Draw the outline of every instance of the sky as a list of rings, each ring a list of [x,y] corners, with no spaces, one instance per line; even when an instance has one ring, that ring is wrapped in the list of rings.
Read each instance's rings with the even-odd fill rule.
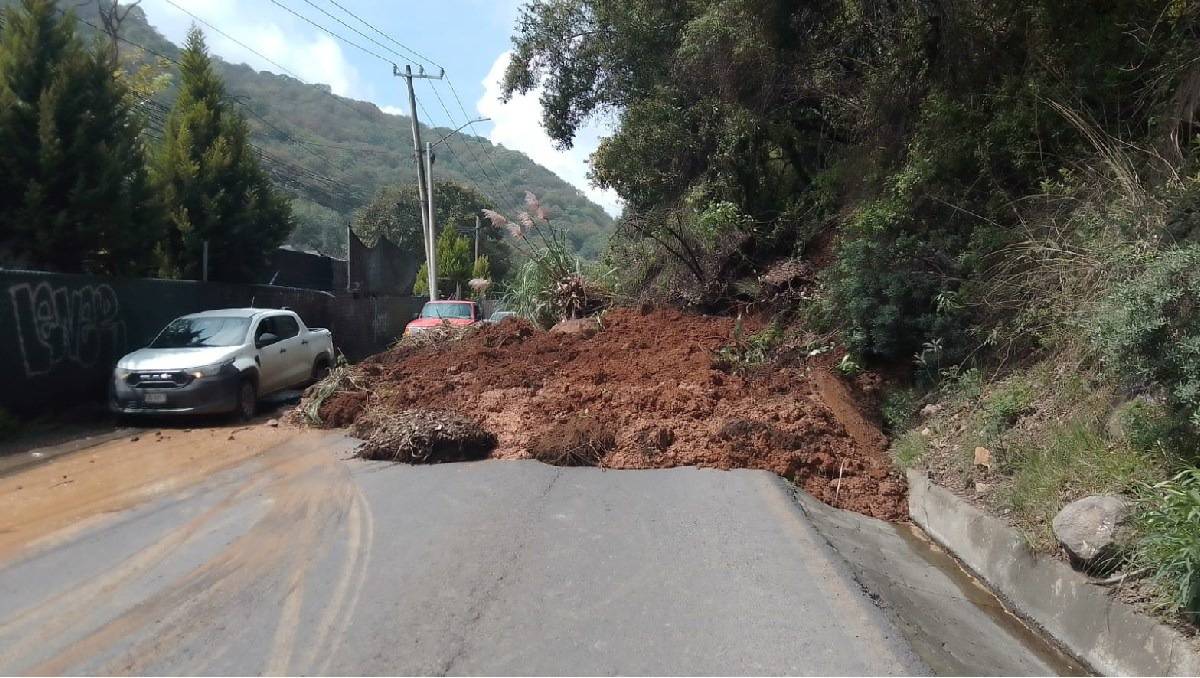
[[[498,144],[520,151],[580,189],[612,215],[618,215],[621,206],[614,192],[592,187],[587,180],[587,160],[608,129],[598,122],[582,129],[572,149],[559,152],[541,127],[537,92],[513,97],[507,104],[499,101],[499,80],[510,57],[510,38],[521,1],[511,0],[141,0],[151,25],[173,42],[180,45],[193,19],[178,8],[188,11],[284,67],[306,82],[328,84],[337,95],[373,102],[386,112],[408,115],[407,95],[403,80],[393,76],[390,63],[420,65],[435,74],[441,66],[470,118],[487,117],[492,121],[476,124],[473,130]],[[445,82],[426,81],[417,83],[418,115],[425,124],[454,128],[468,121]],[[259,70],[278,72],[282,69],[202,25],[210,50],[231,63],[246,63]],[[308,22],[305,17],[341,37],[334,37]],[[354,19],[337,5],[365,21],[379,32]],[[436,87],[449,114],[435,96],[431,88]],[[347,43],[356,43],[374,55]]]

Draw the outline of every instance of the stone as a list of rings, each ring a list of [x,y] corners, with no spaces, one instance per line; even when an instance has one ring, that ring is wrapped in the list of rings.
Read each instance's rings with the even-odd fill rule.
[[[991,470],[991,452],[988,448],[980,446],[974,449],[974,464],[977,466],[981,466],[985,467],[989,470]]]
[[[280,422],[276,419],[273,418],[269,420],[268,419],[267,426],[272,427],[278,427]]]
[[[1115,553],[1122,535],[1122,528],[1131,511],[1130,501],[1122,497],[1113,495],[1092,495],[1067,504],[1052,520],[1052,527],[1056,538],[1077,565],[1087,566],[1107,559]]]
[[[985,494],[990,491],[991,487],[989,483],[980,482],[976,482],[974,487],[976,496],[981,496]]]
[[[553,326],[550,330],[551,333],[577,334],[585,338],[592,336],[600,330],[600,326],[598,320],[594,318],[585,318],[581,319],[564,320]]]
[[[929,417],[938,414],[942,409],[942,405],[938,404],[934,404],[926,404],[920,411],[921,417]]]

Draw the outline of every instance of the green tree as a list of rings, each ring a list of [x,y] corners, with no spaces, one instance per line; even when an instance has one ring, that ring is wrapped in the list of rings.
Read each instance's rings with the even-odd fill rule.
[[[375,242],[379,237],[385,237],[399,248],[416,252],[423,259],[423,244],[419,197],[415,185],[390,186],[379,191],[369,204],[355,212],[352,222],[352,230],[367,243]],[[494,209],[490,201],[473,189],[451,181],[435,183],[435,206],[438,229],[474,230],[476,217],[482,209]],[[503,231],[484,219],[480,232],[480,254],[488,256],[494,275],[503,277],[510,269],[511,249],[503,240]]]
[[[0,255],[11,262],[71,272],[140,274],[153,268],[153,249],[146,244],[158,241],[162,231],[162,214],[147,173],[143,146],[138,136],[143,123],[134,112],[134,99],[123,79],[115,77],[118,64],[113,45],[98,40],[89,50],[75,33],[75,18],[69,13],[59,15],[52,0],[25,0],[4,12],[4,28],[0,36],[0,190]]]
[[[442,228],[437,241],[437,252],[439,291],[445,294],[453,292],[454,298],[460,298],[472,274],[471,241],[452,228]],[[414,287],[414,294],[420,295],[428,293],[428,269],[426,264],[421,265]]]
[[[272,186],[247,139],[248,129],[244,118],[231,106],[220,78],[215,73],[201,32],[193,27],[181,55],[179,94],[167,121],[165,137],[154,166],[169,210],[170,229],[164,250],[164,274],[189,278],[200,278],[203,243],[209,242],[209,278],[214,280],[253,281],[260,273],[266,254],[283,243],[294,226],[289,201]]]

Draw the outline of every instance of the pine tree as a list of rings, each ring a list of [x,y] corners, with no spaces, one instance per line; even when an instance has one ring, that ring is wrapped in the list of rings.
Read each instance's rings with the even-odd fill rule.
[[[471,242],[452,228],[443,228],[436,242],[436,251],[438,267],[439,292],[447,292],[450,286],[454,288],[453,298],[461,298],[463,288],[469,280],[472,272],[471,249]],[[413,292],[417,295],[428,294],[427,271],[427,263],[422,263],[415,280]]]
[[[0,38],[0,192],[0,254],[7,262],[71,272],[141,273],[153,266],[152,244],[161,232],[162,218],[147,172],[143,147],[139,137],[141,122],[133,110],[134,102],[125,85],[115,76],[116,56],[111,45],[98,42],[89,50],[75,34],[75,18],[69,14],[58,15],[52,0],[23,0],[19,6],[9,8]]]
[[[209,280],[252,281],[260,277],[267,253],[284,242],[293,225],[289,201],[274,189],[247,140],[248,130],[244,117],[230,107],[223,84],[212,67],[202,33],[193,26],[180,57],[180,91],[167,121],[165,138],[154,166],[169,212],[170,227],[164,250],[164,275],[200,278],[203,243],[209,242]]]

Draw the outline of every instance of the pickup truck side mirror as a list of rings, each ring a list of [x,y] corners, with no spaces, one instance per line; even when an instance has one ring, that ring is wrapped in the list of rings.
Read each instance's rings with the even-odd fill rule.
[[[257,338],[255,344],[257,348],[261,349],[274,343],[278,342],[279,338],[275,334],[267,332],[269,333],[264,333]]]

